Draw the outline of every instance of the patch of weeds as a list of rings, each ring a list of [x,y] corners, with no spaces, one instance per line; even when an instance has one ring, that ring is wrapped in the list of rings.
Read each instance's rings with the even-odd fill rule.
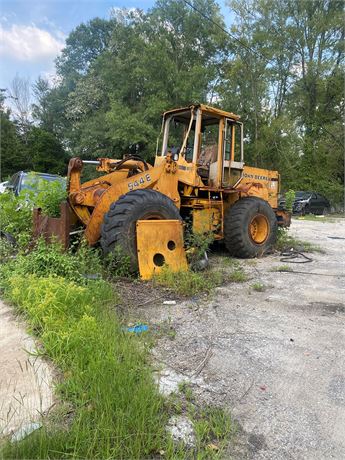
[[[176,443],[171,440],[167,447],[165,454],[166,458],[171,459],[217,459],[225,458],[224,455],[227,447],[236,432],[236,427],[229,413],[223,409],[208,405],[202,406],[198,404],[192,390],[191,384],[188,381],[179,383],[179,392],[171,394],[167,399],[166,406],[171,416],[178,415],[184,415],[192,422],[194,430],[195,440],[194,446],[186,446],[182,443]]]
[[[174,340],[176,336],[176,331],[172,325],[171,318],[170,316],[167,320],[165,320],[158,325],[156,327],[158,339],[165,336],[171,339],[172,340]]]
[[[221,264],[225,267],[227,267],[236,268],[240,266],[240,264],[238,260],[232,257],[228,256],[224,257],[221,257]]]
[[[172,416],[175,415],[180,415],[184,412],[184,407],[183,402],[179,394],[174,392],[175,393],[172,393],[166,398],[165,403],[165,408],[168,414]]]
[[[170,267],[164,266],[160,273],[156,274],[153,279],[153,283],[170,289],[178,294],[186,296],[192,296],[204,292],[209,293],[214,288],[222,283],[223,279],[223,274],[220,272],[208,271],[198,272],[194,272],[190,270],[185,271],[173,272],[168,268]]]
[[[282,265],[272,269],[272,271],[277,272],[292,272],[293,270],[289,265],[285,264],[286,265]]]
[[[288,250],[292,248],[298,251],[305,252],[317,252],[324,253],[324,250],[318,246],[302,240],[297,239],[290,235],[289,230],[285,228],[279,227],[278,232],[277,241],[275,247],[277,250],[282,252]]]
[[[125,252],[121,246],[117,245],[105,258],[104,261],[105,265],[106,273],[109,278],[116,277],[130,277],[133,275],[133,271],[131,268],[131,260],[129,255],[125,253]]]
[[[193,421],[196,435],[198,450],[204,450],[205,456],[200,458],[221,458],[225,448],[228,443],[230,438],[234,433],[234,425],[229,414],[224,409],[210,406],[207,406],[196,411]]]
[[[266,290],[266,286],[262,283],[261,282],[257,282],[253,284],[252,283],[251,288],[255,291],[260,292],[264,292]]]
[[[239,283],[244,282],[248,280],[248,276],[247,275],[242,268],[237,268],[231,272],[229,276],[229,280],[233,282],[237,282]]]
[[[78,271],[85,276],[88,277],[88,274],[92,279],[92,276],[103,275],[105,270],[104,266],[103,255],[100,249],[91,247],[87,243],[86,239],[82,238],[76,245],[75,253],[72,247],[68,253],[75,257],[79,268]]]
[[[324,254],[327,252],[319,246],[306,241],[301,240],[297,240],[297,242],[301,245],[299,246],[303,248],[299,250],[302,252],[315,252],[319,253]]]
[[[27,201],[23,195],[15,196],[14,193],[8,192],[0,193],[0,229],[3,231],[8,233],[13,236],[20,247],[25,247],[29,242],[31,238],[32,228],[32,211],[33,205]]]
[[[4,264],[14,257],[16,251],[15,250],[14,246],[8,241],[4,238],[0,237],[0,264]]]
[[[256,259],[247,259],[246,261],[246,265],[253,266],[253,267],[257,266],[258,262]]]
[[[186,400],[190,402],[192,402],[194,399],[192,388],[190,383],[186,381],[182,381],[184,382],[180,382],[178,386],[178,391],[182,394],[183,394]]]
[[[80,270],[78,259],[67,252],[63,251],[62,246],[58,243],[47,244],[43,239],[39,239],[31,252],[20,252],[15,259],[11,260],[1,268],[2,277],[5,279],[13,273],[24,276],[33,274],[38,277],[57,276],[63,277],[71,281],[77,282],[81,284],[85,284],[86,280]]]

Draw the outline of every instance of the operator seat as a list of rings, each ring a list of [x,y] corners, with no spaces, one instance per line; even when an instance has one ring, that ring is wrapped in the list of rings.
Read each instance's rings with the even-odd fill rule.
[[[197,171],[200,177],[204,179],[209,179],[210,171],[210,165],[213,163],[217,162],[218,147],[217,144],[211,144],[202,148],[201,153],[198,160],[198,167]]]

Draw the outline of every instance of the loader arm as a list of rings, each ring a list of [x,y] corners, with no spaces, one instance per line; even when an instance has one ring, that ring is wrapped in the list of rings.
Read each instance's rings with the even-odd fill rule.
[[[99,239],[104,216],[109,210],[112,203],[116,202],[120,196],[135,190],[148,188],[153,189],[167,196],[173,201],[178,209],[180,206],[180,196],[178,192],[178,170],[176,162],[173,161],[171,155],[168,154],[159,166],[153,167],[149,165],[145,168],[137,162],[126,162],[130,164],[123,163],[122,167],[116,170],[113,165],[117,165],[122,160],[102,159],[99,160],[99,165],[97,169],[109,173],[99,178],[81,184],[80,179],[83,163],[79,158],[71,159],[68,174],[68,191],[69,203],[81,222],[86,226],[85,232],[85,236],[90,245],[94,245]],[[141,168],[145,170],[140,171]]]

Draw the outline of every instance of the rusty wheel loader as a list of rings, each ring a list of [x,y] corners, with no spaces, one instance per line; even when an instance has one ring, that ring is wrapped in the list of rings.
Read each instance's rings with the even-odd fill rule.
[[[122,159],[100,158],[96,161],[84,161],[76,157],[70,160],[68,171],[68,202],[79,222],[83,225],[85,236],[90,245],[100,243],[105,253],[109,253],[119,246],[130,256],[133,267],[137,267],[136,222],[143,220],[182,220],[190,218],[194,232],[213,232],[215,240],[224,240],[227,249],[231,255],[242,258],[250,258],[262,255],[275,243],[278,225],[289,225],[290,214],[279,209],[277,202],[280,183],[279,172],[247,166],[244,161],[243,142],[243,126],[238,115],[205,105],[196,104],[168,111],[163,114],[162,130],[158,140],[155,161],[153,167],[139,156],[129,155]],[[81,183],[82,164],[94,164],[99,172],[104,173],[101,177]]]

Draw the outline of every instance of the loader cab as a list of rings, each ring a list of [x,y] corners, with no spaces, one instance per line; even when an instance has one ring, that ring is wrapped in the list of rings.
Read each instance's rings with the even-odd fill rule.
[[[166,156],[168,152],[172,153],[174,161],[183,160],[196,166],[196,171],[205,186],[215,188],[232,187],[241,177],[244,165],[243,158],[243,125],[238,121],[240,116],[211,107],[202,104],[181,109],[172,110],[164,114],[162,130],[163,134],[160,157]],[[160,162],[156,160],[156,164]]]

